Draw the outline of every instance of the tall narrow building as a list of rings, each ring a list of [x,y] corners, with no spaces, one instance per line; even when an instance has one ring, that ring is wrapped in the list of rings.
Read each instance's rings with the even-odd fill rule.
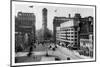
[[[42,27],[43,29],[47,29],[47,9],[45,7],[42,11],[43,20]]]
[[[37,33],[38,37],[37,35],[38,40],[43,42],[44,40],[45,42],[51,39],[52,37],[52,31],[47,28],[47,22],[48,10],[45,8],[43,8],[42,11],[42,29],[40,29]]]
[[[43,35],[43,40],[46,40],[47,38],[46,34],[47,30],[47,9],[45,8],[43,8],[42,13],[42,18],[43,16],[42,21],[43,19],[42,23]]]

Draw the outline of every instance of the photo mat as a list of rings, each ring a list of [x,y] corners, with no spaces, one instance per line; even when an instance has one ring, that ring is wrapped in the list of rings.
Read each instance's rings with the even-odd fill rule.
[[[96,54],[95,49],[96,51],[96,45],[95,41],[96,37],[96,21],[96,6],[94,5],[84,5],[57,3],[36,2],[34,1],[11,1],[11,24],[11,65],[14,66],[34,65],[51,64],[66,63],[81,62],[96,61]]]

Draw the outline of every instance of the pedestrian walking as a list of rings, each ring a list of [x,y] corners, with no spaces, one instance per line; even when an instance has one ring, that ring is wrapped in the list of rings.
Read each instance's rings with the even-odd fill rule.
[[[31,42],[31,47],[30,45],[28,56],[30,57],[32,55],[33,47],[33,42]]]
[[[33,47],[31,46],[29,50],[28,56],[30,57],[32,55]]]

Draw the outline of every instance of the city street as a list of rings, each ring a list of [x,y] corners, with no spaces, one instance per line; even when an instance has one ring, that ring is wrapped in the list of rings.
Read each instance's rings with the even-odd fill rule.
[[[56,61],[55,57],[56,58],[59,60],[68,60],[69,57],[69,60],[74,60],[78,59],[76,60],[81,59],[89,58],[91,57],[82,56],[78,54],[79,53],[74,51],[67,49],[69,48],[60,47],[62,46],[57,46],[56,50],[55,51],[47,49],[47,47],[43,46],[39,45],[41,46],[37,46],[36,51],[35,48],[33,52],[32,50],[32,56],[29,57],[27,56],[28,52],[20,52],[16,53],[16,56],[17,62],[30,62],[43,61]],[[40,47],[41,49],[37,51],[37,49],[39,49]],[[47,55],[46,56],[46,54],[47,54]]]

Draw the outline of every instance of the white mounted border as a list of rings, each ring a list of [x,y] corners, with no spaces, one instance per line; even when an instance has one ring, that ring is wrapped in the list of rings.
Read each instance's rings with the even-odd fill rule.
[[[11,45],[10,43],[11,47],[10,49],[12,50],[10,52],[11,56],[10,54],[11,58],[10,56],[11,62],[11,66],[23,66],[34,65],[38,65],[51,64],[55,64],[66,63],[70,63],[83,62],[87,62],[96,61],[96,6],[95,5],[91,5],[79,4],[74,4],[60,3],[45,2],[30,1],[24,1],[26,0],[22,1],[20,1],[14,0],[16,1],[11,1],[11,18],[10,16],[11,20],[11,30],[10,28],[11,34]],[[94,49],[93,56],[95,56],[91,59],[84,59],[74,60],[70,60],[66,61],[68,60],[60,61],[54,61],[40,62],[29,62],[25,63],[27,62],[21,63],[17,63],[13,62],[15,61],[15,51],[14,53],[15,49],[14,50],[15,46],[15,34],[14,36],[15,32],[15,17],[14,19],[15,15],[15,4],[28,4],[33,5],[34,4],[36,6],[47,6],[62,7],[67,7],[82,8],[92,8],[93,10],[93,14],[94,20],[93,27],[94,33],[93,34],[94,38],[93,36],[94,40],[94,43],[93,41],[94,45]]]

